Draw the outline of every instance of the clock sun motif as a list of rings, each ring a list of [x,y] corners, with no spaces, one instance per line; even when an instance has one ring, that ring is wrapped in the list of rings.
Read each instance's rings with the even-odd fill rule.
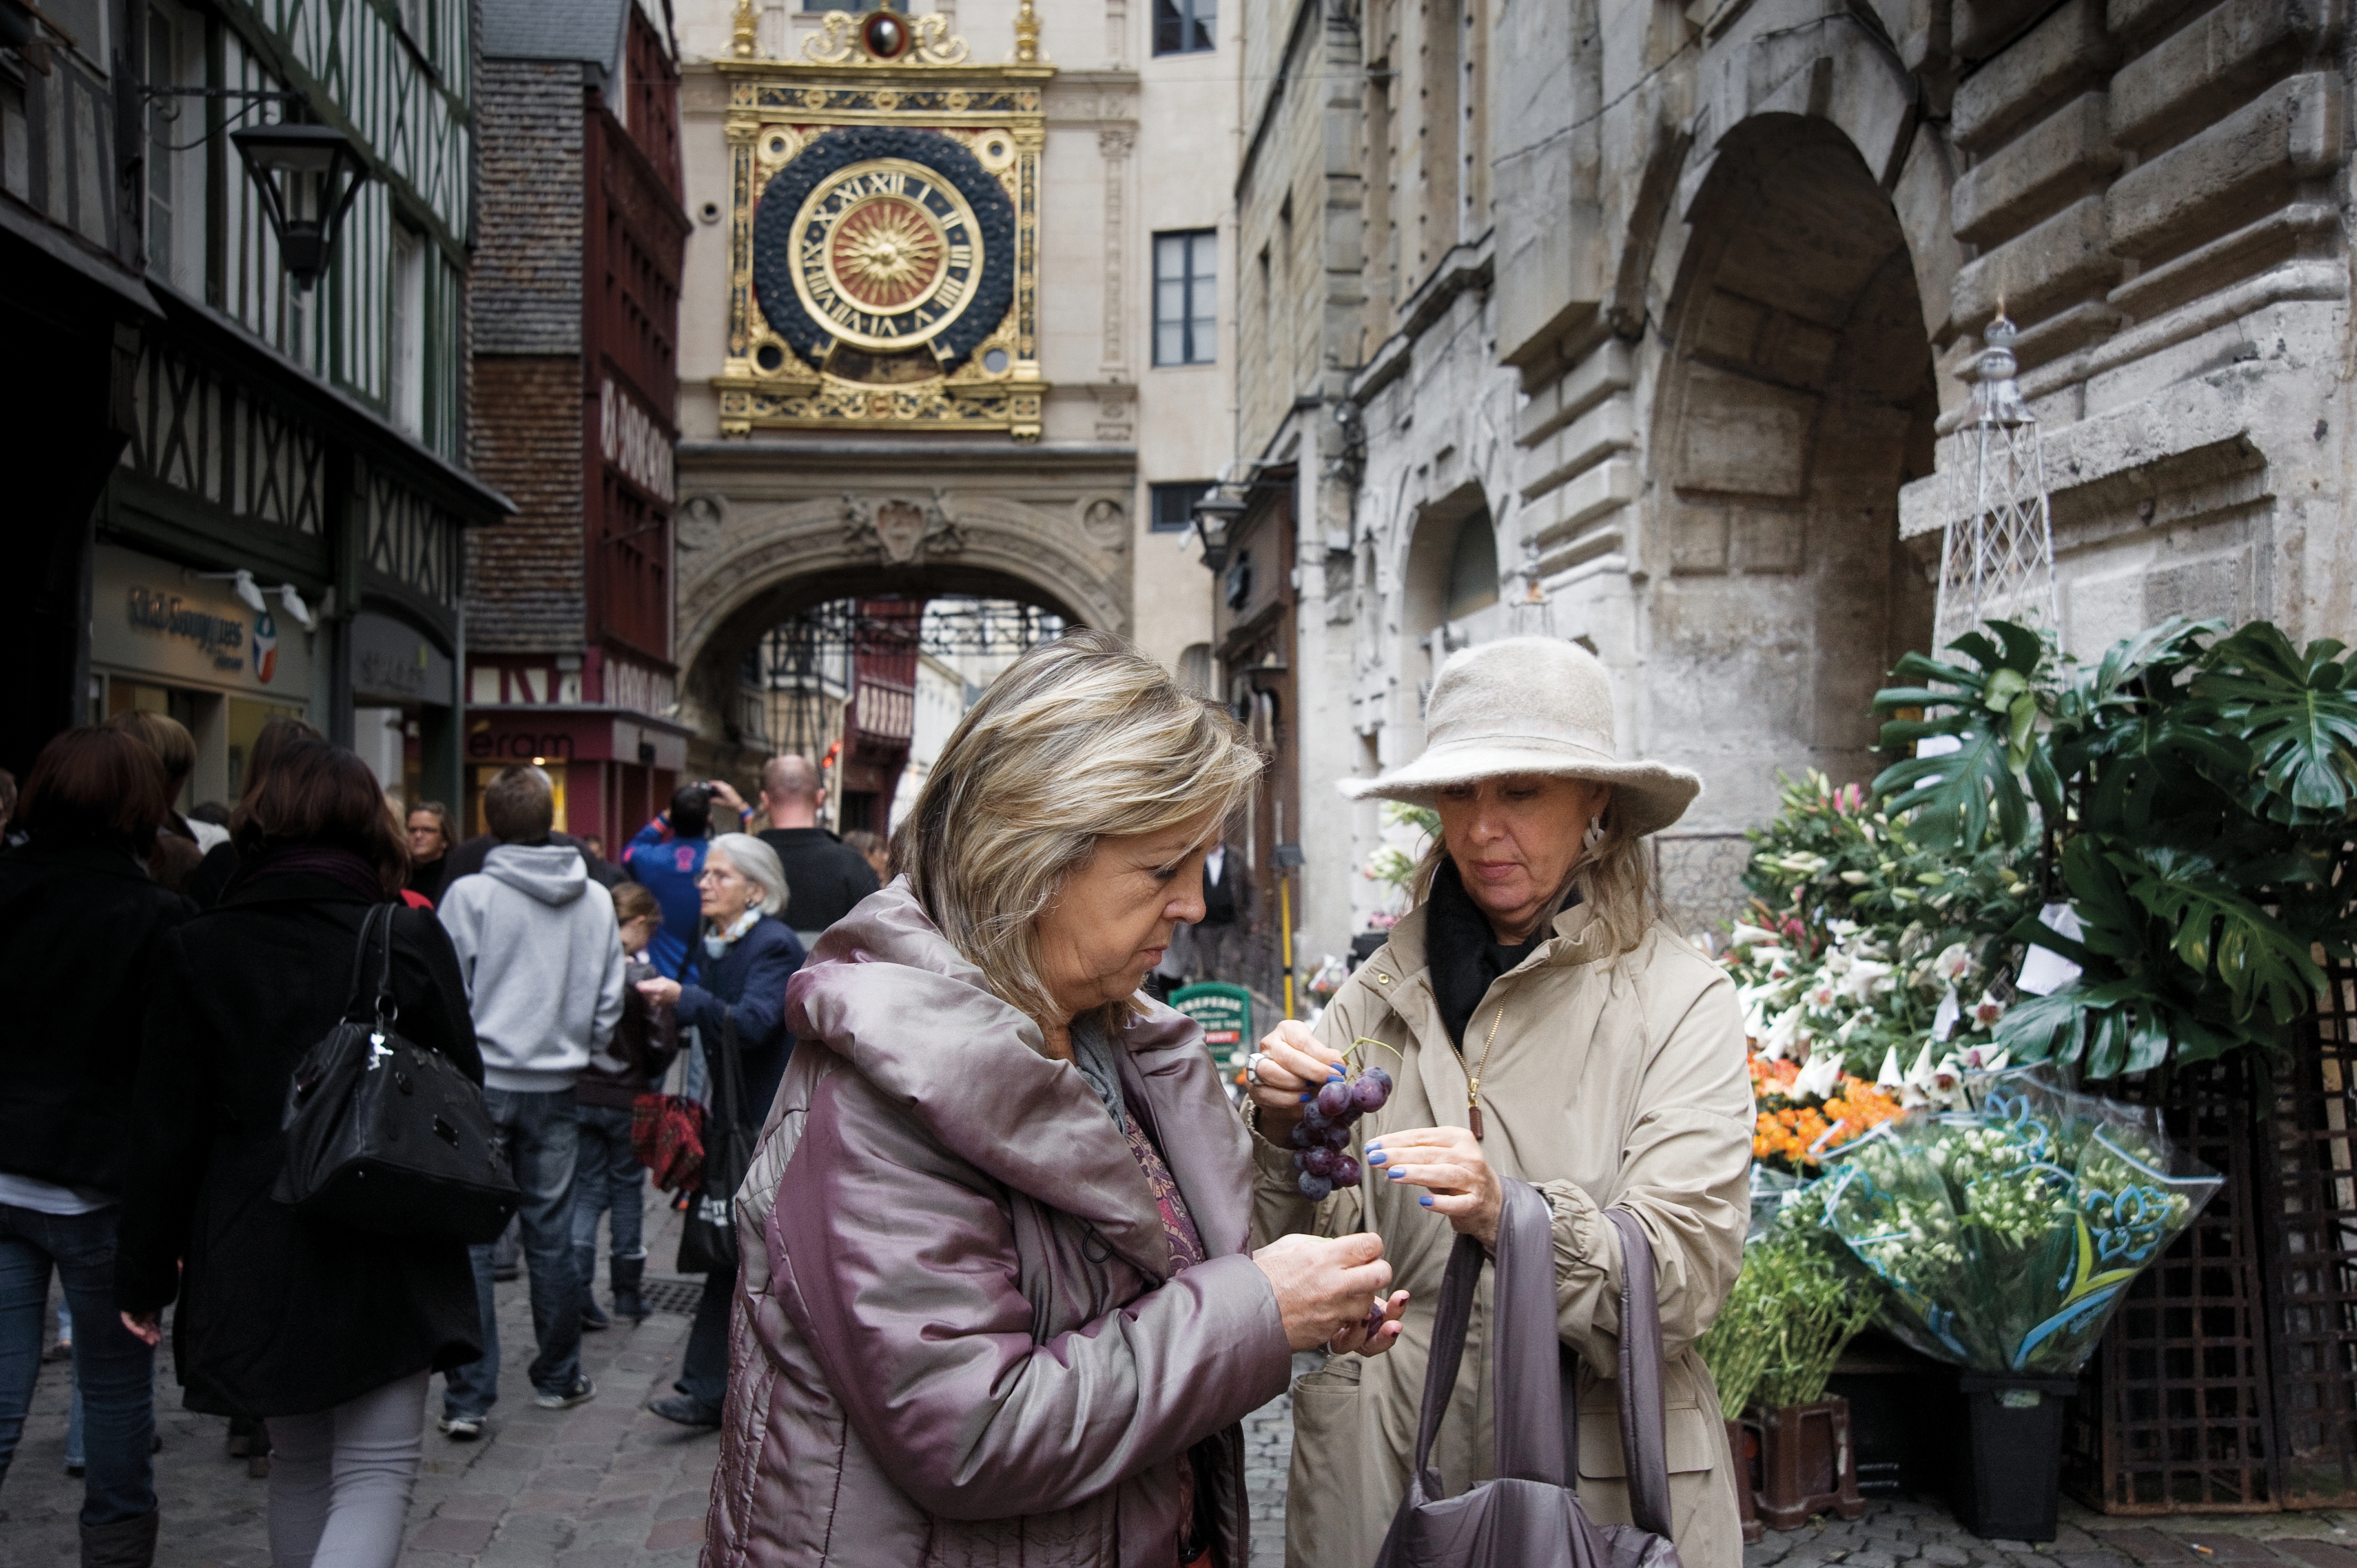
[[[939,223],[923,209],[899,198],[879,196],[853,208],[836,226],[832,258],[834,271],[855,298],[875,309],[891,310],[924,290],[938,273],[944,250]]]
[[[910,159],[878,158],[847,166],[819,184],[802,202],[793,224],[791,282],[803,307],[840,341],[868,350],[907,350],[925,344],[961,316],[985,265],[979,224],[965,197],[942,175]]]

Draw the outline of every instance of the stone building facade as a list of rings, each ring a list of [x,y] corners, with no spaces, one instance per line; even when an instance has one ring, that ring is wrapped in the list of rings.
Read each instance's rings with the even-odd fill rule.
[[[539,761],[557,783],[561,829],[600,836],[611,853],[664,805],[687,764],[687,729],[678,722],[672,640],[677,315],[689,219],[682,207],[677,56],[666,9],[650,0],[590,0],[554,8],[526,0],[489,0],[482,5],[480,239],[476,259],[473,379],[475,463],[518,507],[516,518],[469,541],[465,817],[474,832],[483,786],[505,765]]]
[[[1298,791],[1306,800],[1416,752],[1431,669],[1450,647],[1523,630],[1580,639],[1614,671],[1620,746],[1698,768],[1708,789],[1659,854],[1680,918],[1697,929],[1724,911],[1745,854],[1740,831],[1771,812],[1779,770],[1865,779],[1879,767],[1868,699],[1899,652],[1929,646],[1940,542],[1981,332],[2001,306],[2020,328],[2021,384],[2040,423],[2051,491],[2063,647],[2083,654],[2167,614],[2278,619],[2296,639],[2357,631],[2357,542],[2344,514],[2350,481],[2347,64],[2343,12],[2316,0],[1868,0],[1835,11],[1800,0],[1515,7],[1460,0],[1252,1],[1246,15],[1245,149],[1238,185],[1239,252],[1268,289],[1239,372],[1239,497],[1290,517]],[[1339,952],[1380,892],[1356,875],[1383,831],[1374,809],[1302,808],[1309,945]]]

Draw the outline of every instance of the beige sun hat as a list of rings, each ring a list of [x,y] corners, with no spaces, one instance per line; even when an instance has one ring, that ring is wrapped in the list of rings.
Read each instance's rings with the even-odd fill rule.
[[[1701,791],[1702,779],[1693,771],[1653,761],[1622,762],[1616,755],[1612,701],[1609,675],[1598,657],[1573,641],[1520,636],[1461,650],[1447,660],[1433,686],[1427,705],[1426,750],[1413,761],[1372,779],[1339,779],[1338,786],[1350,799],[1383,798],[1431,807],[1440,788],[1502,775],[1536,773],[1579,778],[1609,784],[1614,789],[1612,812],[1638,837],[1666,828],[1677,821]]]

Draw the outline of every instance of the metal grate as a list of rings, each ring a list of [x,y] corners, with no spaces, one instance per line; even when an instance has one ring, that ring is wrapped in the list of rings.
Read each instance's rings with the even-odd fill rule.
[[[2236,1058],[2180,1074],[2165,1117],[2173,1136],[2197,1157],[2225,1175],[2225,1185],[2167,1254],[2135,1283],[2083,1380],[2066,1463],[2072,1489],[2108,1514],[2268,1510],[2280,1507],[2281,1488],[2273,1468],[2274,1424],[2255,1200],[2254,1135],[2247,1063]],[[2158,1085],[2124,1086],[2123,1098],[2145,1099]]]
[[[2357,974],[2337,969],[2315,1015],[2302,1026],[2291,1069],[2275,1087],[2274,1116],[2264,1143],[2268,1265],[2266,1278],[2276,1390],[2282,1505],[2289,1509],[2357,1501]]]
[[[695,1277],[663,1277],[644,1279],[641,1287],[641,1300],[651,1311],[693,1316],[700,1303],[705,1286],[704,1279]]]

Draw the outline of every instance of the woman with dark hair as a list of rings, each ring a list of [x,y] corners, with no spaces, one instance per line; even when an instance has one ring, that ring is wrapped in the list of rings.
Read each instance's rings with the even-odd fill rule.
[[[57,736],[43,749],[24,788],[17,822],[30,839],[0,857],[0,982],[11,1002],[10,1028],[0,1032],[0,1477],[17,1444],[41,1351],[42,1319],[53,1268],[73,1309],[75,1375],[84,1406],[85,1497],[81,1514],[83,1562],[141,1568],[152,1561],[158,1526],[150,1454],[154,1429],[152,1351],[117,1321],[113,1294],[117,1219],[130,1160],[139,1028],[164,939],[194,912],[186,900],[155,884],[141,867],[167,809],[163,769],[150,747],[120,730],[80,729]]]
[[[480,1356],[475,1286],[465,1244],[366,1234],[304,1218],[270,1197],[286,1155],[281,1119],[293,1068],[347,1010],[361,931],[374,907],[395,900],[408,868],[403,830],[372,773],[355,754],[297,736],[281,745],[231,817],[238,864],[220,903],[163,942],[156,1000],[147,1017],[115,1291],[125,1322],[154,1343],[159,1310],[175,1300],[176,1369],[192,1411],[267,1417],[273,1455],[269,1521],[274,1563],[391,1566],[396,1560],[420,1451],[428,1377]],[[393,988],[402,1034],[480,1083],[481,1064],[453,950],[431,912],[402,907],[390,915]],[[366,957],[372,974],[384,949],[372,944]]]
[[[246,757],[241,804],[253,798],[281,752],[296,741],[325,744],[325,737],[314,727],[301,719],[281,717],[270,720],[261,728]],[[210,908],[219,902],[228,884],[238,869],[240,851],[233,841],[217,843],[208,849],[200,865],[188,878],[183,891],[201,908]]]

